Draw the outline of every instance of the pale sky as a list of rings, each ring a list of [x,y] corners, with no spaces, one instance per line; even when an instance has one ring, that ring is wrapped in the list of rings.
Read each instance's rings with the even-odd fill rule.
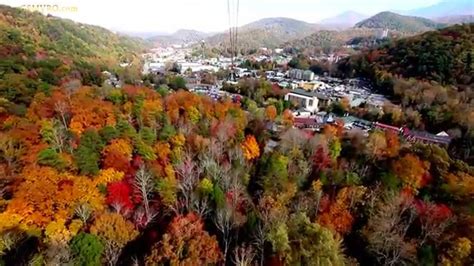
[[[0,3],[17,7],[24,5],[57,5],[61,7],[77,7],[77,12],[49,12],[54,15],[72,19],[76,21],[102,26],[114,30],[140,32],[173,32],[179,29],[192,29],[210,32],[222,31],[228,27],[227,0],[110,0],[0,0]],[[388,10],[408,10],[433,5],[441,0],[240,0],[239,19],[239,26],[266,17],[288,17],[311,22],[315,22],[341,13],[350,10],[369,15]]]

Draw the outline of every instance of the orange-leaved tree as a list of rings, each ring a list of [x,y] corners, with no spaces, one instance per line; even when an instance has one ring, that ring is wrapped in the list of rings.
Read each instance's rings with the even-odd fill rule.
[[[395,161],[392,165],[392,170],[402,181],[405,186],[406,187],[417,190],[424,185],[424,181],[429,174],[428,170],[430,166],[430,162],[422,161],[418,156],[411,154],[406,154]]]
[[[270,105],[266,107],[265,112],[266,118],[271,121],[274,121],[275,117],[276,119],[277,114],[277,110],[275,106],[274,105]]]
[[[102,150],[103,164],[103,168],[112,168],[118,171],[127,172],[130,166],[130,162],[132,158],[133,147],[129,141],[124,139],[115,139]]]
[[[34,225],[44,229],[50,222],[61,220],[67,221],[72,218],[76,207],[79,205],[84,204],[93,210],[102,210],[104,207],[104,198],[96,187],[94,182],[89,178],[82,176],[76,176],[66,173],[58,173],[54,168],[31,166],[24,169],[21,175],[24,179],[15,192],[12,199],[8,205],[6,212],[18,215],[21,219],[21,223],[28,225]]]
[[[256,140],[254,136],[252,135],[247,135],[244,142],[241,145],[243,151],[244,157],[248,160],[252,160],[256,158],[260,155],[260,149]]]
[[[215,237],[208,234],[204,229],[203,221],[194,213],[190,213],[185,216],[178,216],[173,219],[164,235],[162,240],[155,245],[152,249],[152,253],[147,258],[146,265],[159,265],[163,264],[176,265],[206,265],[215,264],[221,260],[222,256],[218,243]]]

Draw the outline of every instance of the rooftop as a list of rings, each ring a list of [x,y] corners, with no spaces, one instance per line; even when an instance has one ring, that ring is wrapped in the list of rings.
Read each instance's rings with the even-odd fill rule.
[[[301,88],[297,88],[295,89],[290,91],[290,93],[296,94],[308,97],[315,97],[319,99],[328,100],[328,97],[320,93],[317,93],[313,91],[307,91]]]

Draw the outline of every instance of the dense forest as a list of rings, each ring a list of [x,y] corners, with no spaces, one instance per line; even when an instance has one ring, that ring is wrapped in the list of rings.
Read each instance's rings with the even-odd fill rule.
[[[272,105],[246,114],[238,105],[226,100],[217,102],[182,90],[163,96],[149,88],[128,86],[122,89],[82,87],[71,93],[63,88],[56,88],[49,93],[39,92],[34,96],[25,116],[7,115],[3,117],[0,144],[2,180],[2,199],[0,219],[0,249],[5,265],[32,263],[36,265],[74,263],[83,265],[144,263],[150,265],[250,264],[254,263],[323,265],[412,263],[430,265],[439,262],[449,265],[469,264],[474,230],[473,209],[474,169],[461,161],[451,159],[443,147],[406,143],[390,132],[373,131],[367,138],[360,134],[344,134],[340,123],[327,126],[321,134],[312,135],[291,127],[292,118],[288,111],[280,112]],[[266,127],[273,122],[283,126],[282,132],[272,136]],[[278,146],[268,145],[277,138]]]
[[[373,81],[379,91],[392,97],[394,101],[400,103],[402,110],[387,105],[385,117],[388,122],[398,125],[408,124],[413,127],[430,130],[436,133],[447,130],[455,139],[450,148],[451,154],[474,163],[474,63],[472,59],[474,55],[474,24],[465,24],[425,33],[420,35],[395,41],[378,48],[348,58],[339,63],[338,67],[341,75],[346,76],[360,76],[368,78]]]
[[[239,87],[245,97],[240,104],[225,98],[216,100],[182,90],[154,89],[145,86],[127,85],[117,88],[87,81],[83,76],[76,76],[74,83],[66,82],[76,64],[73,60],[92,60],[87,64],[100,69],[102,57],[74,56],[60,53],[61,48],[45,49],[33,41],[33,53],[27,53],[28,36],[39,29],[33,28],[28,34],[12,31],[2,23],[2,40],[8,40],[11,32],[23,42],[2,41],[2,52],[9,60],[2,60],[0,126],[0,265],[405,265],[473,265],[474,231],[474,167],[450,155],[444,147],[407,142],[391,131],[373,131],[367,136],[360,132],[346,132],[341,121],[326,125],[319,134],[293,128],[294,117],[280,100],[283,92],[262,81],[243,80]],[[61,81],[37,77],[44,53],[57,59],[52,75]],[[39,24],[46,23],[70,23],[54,18],[43,18]],[[6,8],[1,21],[14,12],[24,12]],[[20,82],[7,75],[18,75]],[[51,40],[50,45],[61,45]],[[37,38],[46,38],[42,32]]]

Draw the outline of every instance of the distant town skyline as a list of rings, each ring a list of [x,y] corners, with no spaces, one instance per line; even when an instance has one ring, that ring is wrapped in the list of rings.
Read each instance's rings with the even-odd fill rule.
[[[225,30],[228,26],[227,11],[227,0],[174,0],[170,1],[164,0],[157,1],[143,0],[124,1],[72,0],[51,1],[25,0],[0,0],[0,3],[16,7],[28,5],[55,5],[64,10],[57,12],[48,12],[54,15],[80,22],[101,26],[112,30],[126,32],[152,32],[171,33],[180,29],[190,29],[208,32],[217,32]],[[240,0],[239,25],[243,25],[266,17],[286,17],[315,23],[323,19],[335,16],[346,11],[354,11],[362,14],[369,15],[388,10],[409,10],[429,6],[442,1],[438,0],[360,0],[356,1],[352,0]]]

